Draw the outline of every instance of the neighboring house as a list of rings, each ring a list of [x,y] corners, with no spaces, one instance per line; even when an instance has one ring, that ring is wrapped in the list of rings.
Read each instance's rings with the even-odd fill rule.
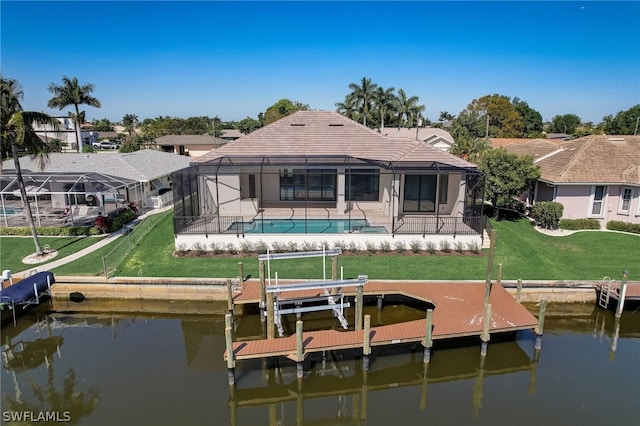
[[[221,138],[226,140],[229,141],[233,141],[245,135],[237,129],[223,129],[221,132]]]
[[[429,240],[437,247],[442,240],[467,244],[481,244],[484,224],[482,213],[484,177],[473,164],[414,139],[386,137],[337,113],[328,111],[299,111],[193,160],[190,168],[174,174],[174,228],[176,248],[197,246],[209,248],[212,241],[226,248],[261,241],[268,244],[294,242],[299,245],[324,242],[330,245],[350,242],[363,248],[367,245],[404,244],[408,248],[412,241],[423,246]]]
[[[38,161],[26,156],[20,158],[21,169],[33,213],[40,219],[56,218],[67,209],[71,209],[72,214],[80,208],[86,213],[89,207],[95,215],[106,214],[132,202],[136,202],[142,207],[150,208],[159,207],[172,203],[172,195],[170,174],[189,166],[189,158],[148,149],[129,153],[51,153],[43,171],[39,167]],[[16,213],[24,211],[15,171],[13,158],[3,162],[0,191],[1,214],[0,224],[10,226],[10,219],[18,219]]]
[[[383,133],[385,136],[392,137],[409,138],[422,141],[429,144],[442,151],[449,152],[451,147],[454,143],[454,139],[448,131],[438,128],[426,127],[428,128],[400,128],[388,127],[390,128],[385,128]]]
[[[37,135],[44,141],[55,139],[62,141],[65,145],[63,149],[76,151],[78,147],[78,136],[76,130],[76,124],[71,118],[63,116],[57,116],[55,117],[60,123],[59,129],[53,129],[53,127],[47,124],[43,124],[33,123],[33,127]],[[98,132],[87,130],[81,128],[81,135],[84,145],[89,145],[98,140]]]
[[[198,157],[211,151],[227,143],[228,140],[207,135],[166,135],[161,137],[156,138],[154,142],[157,147],[164,152],[175,153],[182,155],[194,157]]]
[[[551,142],[557,145],[563,141],[559,139],[552,139],[554,140],[538,138],[537,139],[525,138],[489,138],[490,145],[492,148],[496,148],[503,147],[507,145],[538,143]]]
[[[592,135],[568,141],[558,142],[538,139],[522,144],[513,144],[504,146],[508,151],[521,155],[532,155],[541,170],[541,176],[535,186],[531,202],[546,201],[555,201],[564,205],[563,218],[569,219],[592,218],[599,220],[603,229],[609,221],[621,221],[640,224],[640,136],[624,136]]]

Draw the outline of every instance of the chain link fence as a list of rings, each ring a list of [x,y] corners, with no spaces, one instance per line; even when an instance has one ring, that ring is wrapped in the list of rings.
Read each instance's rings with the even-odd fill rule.
[[[136,224],[131,224],[125,225],[123,229],[124,235],[119,238],[120,242],[109,252],[102,256],[103,273],[106,278],[111,278],[117,269],[146,235],[156,226],[164,215],[160,214],[156,214],[148,216]]]

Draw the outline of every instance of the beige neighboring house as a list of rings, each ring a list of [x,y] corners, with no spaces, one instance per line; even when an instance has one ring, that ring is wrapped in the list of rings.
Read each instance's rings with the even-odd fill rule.
[[[532,155],[541,170],[541,176],[535,186],[531,199],[532,203],[540,201],[555,201],[564,205],[563,218],[570,219],[592,218],[600,221],[603,229],[609,221],[620,221],[632,223],[640,223],[640,136],[592,135],[568,141],[554,141],[543,139],[536,139],[522,144],[506,144],[504,148],[519,155]]]
[[[166,135],[155,139],[155,144],[161,151],[166,152],[193,157],[198,157],[207,153],[227,143],[227,140],[207,135]]]
[[[506,145],[525,144],[533,144],[549,142],[553,143],[557,145],[562,142],[562,140],[556,139],[550,139],[538,138],[534,139],[528,138],[489,138],[490,146],[493,148],[505,147]]]
[[[388,137],[408,138],[422,141],[429,144],[442,151],[449,152],[451,147],[454,143],[454,139],[448,131],[438,128],[433,128],[429,127],[425,128],[398,128],[391,127],[387,128],[384,128],[383,134]]]
[[[333,111],[299,111],[257,130],[193,160],[189,169],[174,174],[174,229],[176,248],[196,246],[210,248],[212,242],[227,248],[232,244],[237,250],[242,244],[261,242],[272,245],[277,243],[318,244],[354,243],[358,247],[403,244],[408,248],[412,242],[425,248],[428,240],[438,248],[441,241],[446,240],[452,248],[456,244],[482,244],[484,221],[482,214],[484,176],[475,165],[414,138],[387,137]]]

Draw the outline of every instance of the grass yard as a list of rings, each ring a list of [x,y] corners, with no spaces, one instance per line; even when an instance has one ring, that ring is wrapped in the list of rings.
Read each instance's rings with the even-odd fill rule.
[[[640,258],[640,236],[608,232],[581,232],[559,238],[538,233],[526,219],[513,221],[491,221],[497,232],[494,279],[498,262],[503,264],[503,279],[546,280],[598,280],[607,275],[619,281],[623,270],[629,270],[631,280],[640,280],[639,262]],[[146,235],[122,263],[116,267],[115,276],[183,277],[199,277],[232,278],[238,275],[238,262],[243,262],[245,274],[255,278],[259,277],[257,256],[213,257],[188,258],[174,256],[174,244],[171,212],[161,214],[155,228]],[[340,256],[338,263],[343,269],[345,278],[366,274],[370,279],[485,280],[488,250],[483,250],[483,255],[423,255],[407,256],[385,255]],[[271,261],[272,279],[278,271],[279,279],[323,279],[322,258]],[[29,266],[20,264],[20,259],[33,252],[33,241],[29,238],[2,237],[1,269],[23,270]],[[54,273],[61,275],[101,275],[103,270],[102,256],[113,249],[114,242],[105,247],[78,260],[54,269]],[[43,238],[43,243],[60,250],[60,256],[79,250],[91,242],[90,238]],[[326,277],[331,276],[331,261],[326,259]]]
[[[18,237],[2,236],[0,239],[0,269],[15,272],[23,271],[39,264],[26,264],[22,263],[22,259],[31,254],[35,253],[35,245],[32,237]],[[81,250],[99,241],[100,237],[47,237],[43,236],[39,238],[41,246],[49,245],[51,250],[57,250],[58,254],[54,260],[56,260]]]

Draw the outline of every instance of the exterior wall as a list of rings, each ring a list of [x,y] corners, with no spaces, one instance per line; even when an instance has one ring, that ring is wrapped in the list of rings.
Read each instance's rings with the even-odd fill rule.
[[[191,157],[198,157],[210,152],[212,149],[212,147],[200,145],[189,145],[185,146],[185,155],[187,155]]]
[[[379,249],[382,242],[388,242],[393,251],[396,247],[396,243],[400,242],[404,243],[406,249],[410,249],[410,245],[419,243],[422,250],[426,249],[426,242],[431,241],[440,247],[440,241],[448,241],[453,249],[455,243],[463,243],[466,249],[473,245],[477,247],[482,247],[482,235],[457,235],[454,240],[453,235],[428,235],[424,237],[420,235],[399,234],[395,235],[351,234],[346,234],[260,234],[240,236],[233,234],[224,234],[210,235],[207,239],[206,235],[178,234],[175,240],[175,249],[190,249],[198,246],[205,246],[209,251],[212,241],[227,251],[230,245],[237,250],[241,250],[243,244],[256,244],[260,242],[269,244],[270,248],[275,241],[280,244],[292,242],[296,242],[300,250],[304,244],[316,244],[317,249],[321,249],[321,245],[325,243],[327,248],[331,248],[337,243],[350,248],[353,247],[363,251],[373,244]]]
[[[605,186],[605,195],[603,199],[602,214],[598,217],[591,215],[593,185],[558,185],[556,195],[555,201],[564,205],[563,218],[568,219],[594,218],[601,222],[601,226],[603,229],[608,221],[620,221],[634,223],[640,223],[640,188],[637,187],[614,185]],[[622,187],[632,188],[632,197],[628,214],[620,212],[621,194]],[[542,201],[539,196],[537,201]]]
[[[214,176],[210,176],[206,179],[203,179],[203,188],[211,194],[211,205],[204,205],[207,198],[201,195],[202,214],[217,214],[221,216],[241,215],[240,190],[240,179],[238,175],[219,174],[217,184]]]
[[[543,182],[538,181],[536,185],[536,201],[554,201],[554,196],[555,188],[554,186],[550,186]]]

